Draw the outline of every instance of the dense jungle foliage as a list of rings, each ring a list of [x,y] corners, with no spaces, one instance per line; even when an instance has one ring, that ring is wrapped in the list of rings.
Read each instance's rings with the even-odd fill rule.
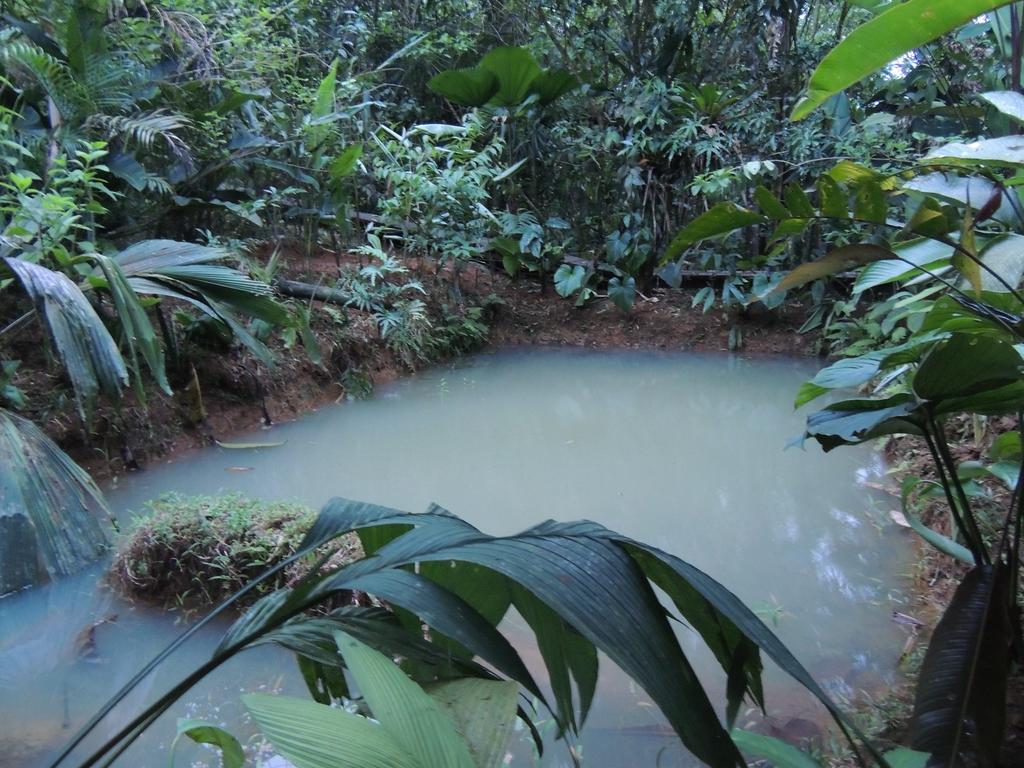
[[[810,755],[732,727],[741,700],[762,705],[761,651],[822,699],[864,765],[995,765],[1003,739],[1007,675],[1020,658],[1021,412],[1024,408],[1024,208],[1017,190],[1024,181],[1024,7],[994,0],[637,0],[621,4],[581,0],[163,0],[5,0],[0,3],[0,484],[0,594],[70,571],[103,547],[102,498],[90,479],[23,412],[38,418],[55,407],[28,383],[41,355],[83,425],[103,406],[136,406],[201,386],[195,364],[203,354],[236,354],[269,369],[284,355],[326,359],[313,327],[368,321],[382,343],[410,367],[475,346],[487,337],[485,297],[468,295],[466,274],[503,272],[582,306],[606,301],[623,313],[698,278],[693,310],[743,312],[800,295],[809,307],[803,329],[839,358],[800,389],[797,406],[839,389],[848,392],[808,418],[806,435],[828,449],[894,434],[918,435],[934,459],[934,478],[908,478],[902,493],[906,523],[962,568],[963,578],[925,656],[905,749],[880,754],[752,612],[713,579],[672,556],[593,524],[544,524],[515,537],[491,538],[436,507],[418,516],[337,499],[326,506],[299,547],[247,591],[342,535],[357,530],[365,557],[337,569],[306,569],[297,583],[273,589],[237,620],[211,661],[131,721],[81,765],[106,764],[207,672],[252,644],[273,642],[295,651],[315,702],[250,696],[245,704],[276,749],[299,768],[335,765],[339,754],[359,765],[499,765],[516,716],[518,687],[548,702],[496,624],[514,606],[533,629],[553,686],[551,708],[561,733],[574,733],[587,717],[601,649],[648,691],[689,750],[711,766],[744,765],[740,749],[780,765],[816,765]],[[728,679],[725,725],[694,675],[652,587],[705,639]],[[221,747],[225,766],[242,764],[239,742],[213,725],[184,721],[178,734]],[[968,424],[990,460],[964,462],[949,447],[951,423]],[[350,694],[340,668],[348,669],[365,699],[357,712],[324,706]],[[928,498],[944,500],[948,526],[925,525],[916,510]],[[330,602],[353,591],[373,594],[394,610]],[[130,685],[69,745],[69,752],[130,689]],[[991,515],[994,483],[1005,506]]]

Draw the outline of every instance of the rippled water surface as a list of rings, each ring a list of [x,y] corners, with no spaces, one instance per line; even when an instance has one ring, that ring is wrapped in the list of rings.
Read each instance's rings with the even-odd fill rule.
[[[109,498],[124,520],[161,492],[208,493],[231,490],[269,499],[295,499],[316,507],[336,494],[416,511],[435,501],[489,533],[510,534],[547,518],[594,520],[678,555],[715,576],[755,609],[827,688],[846,698],[861,690],[876,692],[889,683],[905,636],[888,618],[900,600],[901,577],[910,553],[902,531],[883,527],[886,506],[863,485],[882,469],[868,448],[823,453],[814,446],[784,450],[787,440],[801,431],[803,416],[790,407],[797,385],[814,370],[807,362],[754,360],[717,356],[515,350],[476,357],[456,367],[431,371],[385,388],[370,401],[343,404],[251,436],[253,440],[287,441],[283,447],[248,451],[209,449],[120,479]],[[46,755],[179,629],[174,615],[123,603],[97,584],[97,569],[75,578],[0,600],[0,766],[46,766]],[[599,695],[583,744],[584,766],[682,765],[682,752],[640,690],[605,663]],[[238,720],[237,694],[244,689],[301,690],[287,655],[267,649],[232,662],[173,712],[227,722],[244,736],[248,731]],[[808,698],[769,669],[769,712],[776,726],[820,717]],[[137,693],[133,707],[158,691],[211,650],[218,629],[199,637],[173,665]],[[174,718],[165,718],[123,765],[166,765]],[[693,634],[683,628],[679,635],[716,701],[725,684]],[[512,617],[506,627],[531,665],[538,659],[521,624]],[[184,752],[177,765],[217,763],[203,752]],[[546,764],[565,763],[564,750],[552,747]],[[109,619],[84,636],[79,633],[103,617]]]

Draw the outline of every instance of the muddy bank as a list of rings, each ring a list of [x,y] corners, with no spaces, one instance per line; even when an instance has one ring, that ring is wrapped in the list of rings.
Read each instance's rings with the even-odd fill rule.
[[[151,387],[144,404],[128,393],[123,403],[99,405],[88,427],[83,425],[62,372],[45,358],[39,339],[25,335],[3,356],[23,360],[16,382],[30,397],[26,415],[44,428],[77,462],[101,480],[267,425],[289,421],[329,403],[367,394],[372,388],[470,350],[440,346],[421,359],[407,360],[387,346],[371,316],[354,309],[313,302],[311,327],[322,353],[317,363],[297,341],[287,347],[277,335],[268,340],[277,362],[269,368],[236,346],[210,347],[192,343],[185,364],[168,369],[175,395],[170,398]],[[411,277],[419,278],[428,291],[427,306],[435,325],[451,321],[472,306],[481,308],[481,320],[490,328],[483,348],[529,345],[686,351],[736,351],[748,355],[806,355],[815,352],[817,337],[796,332],[806,316],[806,307],[797,302],[772,311],[716,308],[707,314],[692,306],[694,290],[659,289],[639,299],[631,312],[622,311],[601,297],[579,308],[529,279],[514,279],[473,264],[461,278],[462,305],[453,302],[443,274],[440,281],[431,263],[411,261]],[[310,270],[329,279],[341,267],[359,266],[353,255],[338,260],[326,251],[309,263],[294,253],[284,260],[283,276],[306,280]]]

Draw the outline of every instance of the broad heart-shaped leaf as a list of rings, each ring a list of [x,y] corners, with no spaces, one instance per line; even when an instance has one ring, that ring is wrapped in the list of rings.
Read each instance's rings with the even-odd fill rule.
[[[689,247],[700,241],[729,233],[746,226],[762,223],[766,220],[764,216],[729,202],[723,202],[717,204],[705,213],[689,223],[674,237],[659,261],[662,265],[675,260]]]
[[[807,417],[805,436],[815,438],[826,452],[841,445],[858,443],[888,434],[922,434],[914,413],[918,406],[909,395],[901,394],[879,400],[851,400],[835,403]]]
[[[542,105],[547,105],[580,86],[579,80],[571,73],[563,69],[544,71],[531,82],[529,92],[536,95]]]
[[[587,274],[587,270],[581,265],[571,266],[567,264],[562,264],[556,271],[553,278],[556,292],[561,296],[565,298],[580,290],[586,282]]]
[[[418,685],[406,676],[392,660],[339,630],[334,634],[339,651],[373,715],[403,749],[425,766],[434,764],[459,768],[473,768],[474,763],[452,720],[442,712],[435,701]]]
[[[356,765],[362,768],[431,768],[432,764],[420,762],[407,752],[385,728],[366,719],[325,705],[303,699],[262,694],[247,694],[242,696],[242,701],[263,733],[278,752],[297,768],[336,768],[340,765]]]
[[[822,60],[811,77],[806,95],[796,104],[790,119],[797,120],[804,118],[833,95],[852,85],[892,61],[993,9],[1007,4],[1010,0],[908,0],[908,2],[895,5],[854,30]]]
[[[222,728],[207,722],[193,719],[179,718],[177,725],[177,735],[174,740],[175,745],[181,736],[186,736],[196,743],[213,745],[220,750],[222,768],[244,768],[245,756],[238,739]],[[172,746],[172,756],[174,751]]]
[[[446,99],[467,107],[479,107],[490,101],[498,91],[498,79],[492,72],[481,67],[468,69],[445,70],[432,78],[428,83],[428,87]]]
[[[491,50],[481,58],[479,66],[491,72],[498,79],[498,89],[491,99],[496,105],[507,107],[513,107],[521,103],[528,95],[532,84],[542,73],[542,69],[532,55],[525,48],[510,46],[503,46]]]
[[[1013,167],[1024,165],[1024,137],[1015,135],[966,143],[953,142],[931,150],[919,163],[926,165],[958,165],[966,167],[986,166]]]
[[[117,345],[104,324],[78,286],[62,273],[17,258],[5,258],[4,262],[14,273],[47,326],[56,351],[68,374],[74,389],[80,412],[84,415],[100,392],[119,399],[128,379],[128,371]]]
[[[512,736],[517,710],[518,687],[514,682],[474,679],[461,679],[426,686],[425,690],[454,723],[457,731],[468,748],[476,768],[500,768],[504,763],[507,746]]]
[[[867,264],[893,258],[894,254],[890,249],[871,244],[852,244],[835,249],[817,260],[803,264],[791,271],[771,290],[770,294],[780,293],[837,273],[849,267]]]
[[[957,397],[965,397],[1020,381],[1024,372],[1024,360],[1013,344],[994,336],[954,333],[950,338],[937,344],[922,361],[914,377],[913,388],[917,396],[925,400],[936,401]]]
[[[976,755],[981,764],[996,765],[1005,725],[1005,702],[1011,632],[1006,606],[1009,570],[1001,564],[975,567],[964,578],[933,634],[919,675],[913,716],[910,725],[910,747],[932,755],[928,765],[945,766],[960,765],[965,753]]]
[[[980,94],[980,97],[996,108],[999,112],[1007,116],[1017,123],[1024,123],[1024,95],[1020,94],[1015,91],[990,91]]]
[[[636,282],[634,277],[630,276],[623,279],[617,277],[613,277],[609,280],[608,289],[608,296],[615,305],[623,311],[627,311],[633,307],[635,301],[636,289]]]

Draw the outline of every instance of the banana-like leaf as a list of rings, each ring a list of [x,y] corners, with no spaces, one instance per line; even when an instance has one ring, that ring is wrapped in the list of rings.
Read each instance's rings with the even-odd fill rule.
[[[514,682],[473,679],[461,679],[430,685],[424,689],[454,723],[457,730],[469,750],[476,768],[500,768],[504,763],[507,746],[512,737],[517,709],[518,686]]]
[[[337,646],[372,714],[404,750],[424,765],[436,764],[456,768],[473,768],[474,764],[467,747],[456,730],[453,722],[421,687],[407,677],[392,660],[341,631],[334,633]]]
[[[893,6],[854,30],[822,60],[811,77],[806,94],[796,105],[791,115],[791,120],[799,120],[805,117],[831,97],[894,60],[993,9],[1008,4],[1009,0],[909,0]]]
[[[119,398],[128,380],[127,368],[115,341],[81,289],[65,275],[30,262],[14,258],[4,258],[5,263],[15,274],[47,326],[57,354],[66,369],[74,389],[80,412],[84,415],[100,392]]]
[[[247,694],[241,698],[254,720],[279,753],[298,768],[336,768],[340,765],[353,765],[362,768],[430,768],[430,764],[424,764],[405,751],[386,729],[363,718],[311,701],[282,696],[259,694]]]
[[[76,571],[101,555],[108,547],[107,529],[102,519],[111,517],[101,493],[88,475],[33,423],[8,411],[0,409],[0,595]]]
[[[965,754],[973,754],[981,764],[997,765],[1005,722],[1005,702],[1011,632],[1007,609],[1008,569],[1002,564],[973,568],[963,580],[932,636],[919,676],[913,715],[910,726],[910,747],[931,754],[929,765],[952,766],[961,764]]]
[[[934,273],[948,269],[954,249],[946,244],[927,239],[921,239],[910,242],[898,244],[892,248],[892,258],[886,258],[870,264],[859,272],[852,290],[857,293],[882,285],[906,280],[921,273],[922,268]]]
[[[967,143],[953,142],[932,150],[920,161],[924,165],[955,165],[967,167],[985,166],[1004,167],[1018,167],[1024,165],[1024,138],[1017,136],[1008,136]]]
[[[673,238],[659,262],[664,264],[677,259],[688,248],[696,243],[706,239],[730,233],[743,227],[765,222],[765,217],[729,202],[715,204],[711,209],[688,224]]]
[[[890,259],[895,255],[890,249],[870,244],[852,244],[835,249],[817,260],[803,264],[788,273],[767,295],[780,293],[837,273],[845,269]]]

